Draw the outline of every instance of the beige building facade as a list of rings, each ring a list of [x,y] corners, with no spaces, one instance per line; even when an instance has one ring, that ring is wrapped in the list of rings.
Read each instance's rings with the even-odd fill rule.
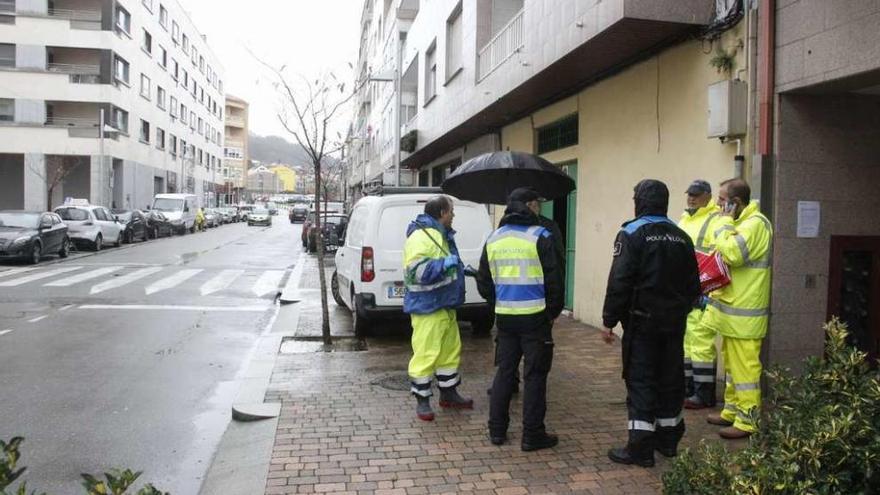
[[[225,128],[224,153],[222,175],[225,204],[235,204],[240,198],[242,192],[247,186],[247,175],[249,160],[248,138],[249,134],[249,102],[232,95],[227,95],[225,102]]]

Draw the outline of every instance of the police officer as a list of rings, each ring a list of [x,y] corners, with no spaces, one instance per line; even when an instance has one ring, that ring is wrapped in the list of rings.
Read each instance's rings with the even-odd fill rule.
[[[404,245],[404,276],[407,289],[404,300],[404,312],[410,314],[413,332],[411,340],[413,352],[408,369],[412,392],[417,398],[416,415],[421,420],[432,421],[435,416],[430,404],[432,382],[435,375],[441,395],[440,406],[446,408],[473,409],[473,400],[462,397],[457,391],[460,380],[459,371],[461,343],[456,310],[464,301],[465,295],[463,266],[454,239],[454,231],[451,227],[454,216],[454,205],[450,198],[440,195],[426,202],[424,211],[407,227],[407,238]]]
[[[623,375],[627,388],[628,424],[628,443],[624,447],[609,450],[608,455],[613,462],[653,467],[655,449],[667,456],[674,456],[685,428],[681,412],[684,397],[683,342],[687,315],[700,296],[700,283],[693,245],[688,235],[667,218],[669,192],[665,184],[656,180],[642,180],[634,189],[635,219],[624,224],[615,241],[603,312],[606,343],[613,341],[612,330],[619,322],[623,324]]]
[[[551,367],[553,352],[552,324],[563,308],[564,274],[560,271],[551,233],[541,225],[535,211],[541,198],[533,189],[521,188],[512,192],[499,228],[489,237],[482,253],[477,281],[480,294],[495,307],[498,336],[498,367],[493,383],[490,403],[489,434],[492,443],[498,446],[506,442],[509,423],[509,407],[520,359],[524,357],[523,424],[521,448],[524,452],[554,447],[558,442],[557,436],[547,433],[544,423],[546,408],[546,380]]]

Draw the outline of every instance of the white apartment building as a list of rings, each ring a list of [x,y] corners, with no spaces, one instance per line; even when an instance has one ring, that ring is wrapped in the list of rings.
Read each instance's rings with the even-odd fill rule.
[[[177,0],[0,0],[0,208],[46,209],[62,203],[68,197],[88,198],[92,203],[120,208],[144,208],[158,192],[193,192],[207,204],[215,201],[216,183],[223,184],[220,169],[223,152],[224,107],[223,68]]]
[[[228,94],[225,103],[225,136],[222,174],[224,186],[222,195],[224,204],[236,203],[240,199],[243,189],[247,187],[247,177],[249,158],[248,140],[249,130],[249,103],[242,99]]]

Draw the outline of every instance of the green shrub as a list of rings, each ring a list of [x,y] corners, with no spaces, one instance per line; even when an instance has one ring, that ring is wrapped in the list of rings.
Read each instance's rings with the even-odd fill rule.
[[[844,324],[835,319],[825,326],[826,335],[825,356],[808,358],[802,375],[792,375],[790,370],[775,369],[767,373],[771,389],[763,404],[764,414],[757,419],[758,431],[751,438],[746,448],[732,453],[716,442],[701,442],[696,452],[684,451],[662,477],[665,494],[785,494],[880,494],[880,375],[868,366],[865,354],[847,345],[847,331]]]
[[[20,437],[14,437],[8,442],[0,441],[0,491],[0,495],[36,495],[35,491],[27,492],[26,482],[21,482],[17,488],[11,488],[13,483],[23,475],[27,468],[17,466],[21,456],[19,449],[24,439]],[[88,474],[81,474],[86,495],[124,495],[133,485],[137,479],[142,473],[125,470],[112,470],[108,473],[104,473],[104,480],[100,479]],[[169,495],[158,490],[149,483],[136,493],[136,495]],[[7,491],[7,487],[12,489],[15,491]]]

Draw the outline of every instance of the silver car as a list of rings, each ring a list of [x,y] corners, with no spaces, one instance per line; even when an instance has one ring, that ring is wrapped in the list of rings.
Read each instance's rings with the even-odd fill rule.
[[[247,218],[247,222],[248,226],[259,225],[271,226],[272,222],[272,217],[269,212],[269,210],[265,208],[254,208],[249,214]]]
[[[100,251],[105,244],[112,244],[118,247],[122,244],[125,227],[107,208],[99,206],[73,206],[65,205],[54,209],[68,227],[68,233],[70,240],[76,244],[86,244],[90,246],[96,251]]]

